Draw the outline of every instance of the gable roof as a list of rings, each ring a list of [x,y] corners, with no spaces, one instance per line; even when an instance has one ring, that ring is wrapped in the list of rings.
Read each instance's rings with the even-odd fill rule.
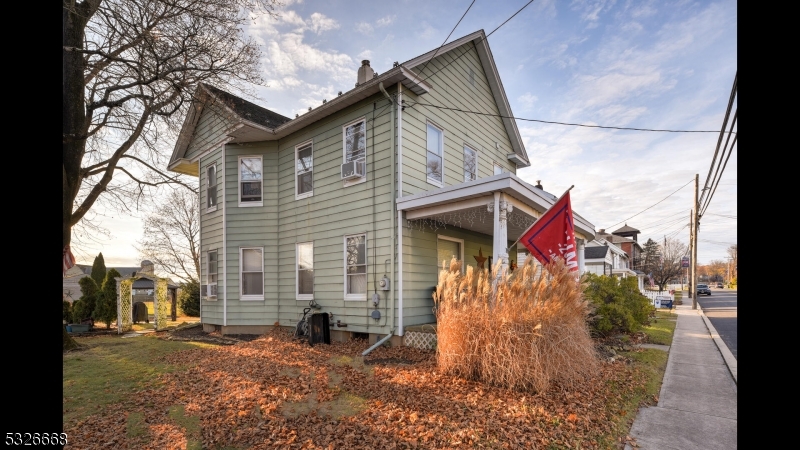
[[[358,85],[354,88],[293,119],[278,114],[207,84],[199,84],[181,129],[168,165],[170,171],[199,176],[199,170],[196,163],[203,154],[226,143],[237,143],[276,140],[284,137],[359,101],[385,90],[384,86],[391,86],[399,83],[416,94],[423,95],[433,88],[430,83],[420,78],[412,69],[429,60],[470,42],[474,44],[487,77],[491,91],[501,115],[503,124],[511,142],[513,153],[507,156],[519,166],[528,167],[530,163],[504,90],[484,31],[479,30],[426,53],[396,66],[379,76]],[[186,159],[186,153],[202,112],[206,106],[218,101],[236,124],[226,130],[190,159]]]
[[[588,247],[584,247],[584,257],[587,259],[600,259],[604,258],[608,252],[609,246],[595,246],[591,247],[587,246]]]
[[[107,270],[115,269],[124,277],[130,276],[131,273],[140,270],[140,267],[107,267]],[[82,278],[87,275],[91,275],[93,265],[81,264],[75,264],[81,270],[82,274],[77,274],[72,276],[78,276]]]
[[[634,228],[629,226],[625,223],[626,224],[622,227],[614,231],[612,231],[612,234],[631,233],[641,233],[640,231]]]

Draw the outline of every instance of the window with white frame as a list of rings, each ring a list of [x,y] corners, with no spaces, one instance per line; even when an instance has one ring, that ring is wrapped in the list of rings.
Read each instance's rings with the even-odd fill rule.
[[[207,263],[206,278],[207,292],[203,293],[210,299],[217,299],[218,264],[218,250],[211,250],[207,252]]]
[[[437,239],[437,253],[438,259],[437,264],[441,270],[443,264],[449,268],[449,264],[454,256],[458,261],[462,261],[462,272],[464,271],[463,262],[463,240],[446,236],[439,235]]]
[[[240,248],[240,300],[264,300],[264,294],[263,252],[263,247],[255,248]]]
[[[360,119],[343,127],[343,162],[348,163],[354,161],[362,166],[363,173],[366,174],[365,168],[366,164],[366,123],[365,119]],[[361,179],[366,180],[365,176]],[[360,182],[361,180],[354,181]]]
[[[427,159],[426,164],[427,176],[427,180],[432,183],[441,186],[443,182],[443,131],[429,122],[427,125]]]
[[[367,284],[366,261],[366,234],[345,236],[345,300],[366,300]]]
[[[296,185],[296,198],[302,198],[313,195],[313,153],[312,142],[308,142],[295,147],[295,165],[296,175],[295,179]]]
[[[495,162],[493,162],[493,165],[494,175],[500,174],[505,172],[505,171],[502,166]]]
[[[217,165],[213,164],[207,167],[207,175],[206,179],[207,183],[207,189],[206,193],[207,199],[207,210],[210,211],[216,210],[217,206],[217,177],[216,166]]]
[[[297,286],[296,297],[297,300],[308,300],[313,299],[314,287],[313,249],[313,242],[307,242],[296,244],[296,272],[297,270],[296,281]]]
[[[477,179],[477,151],[465,145],[464,148],[464,182],[472,181]]]
[[[239,159],[239,182],[240,186],[239,193],[239,203],[243,206],[262,206],[262,176],[263,170],[262,157],[258,156],[241,156]]]

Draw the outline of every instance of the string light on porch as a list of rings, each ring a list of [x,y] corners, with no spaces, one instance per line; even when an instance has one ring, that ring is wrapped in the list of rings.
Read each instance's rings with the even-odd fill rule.
[[[416,219],[407,221],[409,228],[418,230],[424,232],[428,229],[435,232],[439,229],[445,229],[449,226],[463,228],[467,225],[471,228],[477,223],[483,224],[492,223],[493,219],[480,208],[435,215],[429,218]]]
[[[519,212],[515,209],[514,211],[507,213],[507,221],[509,225],[520,228],[526,230],[531,225],[535,222],[536,218],[531,219],[531,218],[528,214]]]

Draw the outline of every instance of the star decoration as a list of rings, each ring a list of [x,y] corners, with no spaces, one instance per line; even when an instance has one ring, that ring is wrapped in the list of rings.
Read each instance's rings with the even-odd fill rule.
[[[479,255],[477,256],[473,256],[475,259],[477,263],[477,267],[481,269],[485,268],[484,267],[484,262],[485,262],[487,258],[482,255],[482,248],[479,248]]]

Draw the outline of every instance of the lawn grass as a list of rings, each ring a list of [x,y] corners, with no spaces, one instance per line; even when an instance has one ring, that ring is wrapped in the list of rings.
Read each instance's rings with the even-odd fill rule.
[[[643,328],[643,330],[648,338],[646,342],[652,344],[671,345],[677,319],[677,314],[657,309],[655,319],[651,319],[651,323]]]
[[[119,336],[102,336],[87,338],[76,337],[75,340],[87,347],[83,350],[65,353],[63,357],[63,418],[65,422],[83,418],[98,411],[101,407],[120,401],[141,389],[155,385],[158,375],[182,368],[159,362],[159,358],[166,354],[180,350],[210,346],[206,344],[178,341],[165,341],[147,335],[135,338],[123,338]],[[134,417],[133,429],[128,431],[136,434],[139,430]]]
[[[628,352],[619,352],[623,356],[630,359],[637,368],[638,383],[634,389],[625,391],[622,395],[606,404],[606,409],[613,412],[612,425],[610,431],[598,439],[601,448],[619,448],[620,444],[615,438],[619,436],[627,436],[640,407],[657,404],[660,390],[667,363],[668,353],[657,349],[638,349]],[[619,387],[616,381],[607,381],[615,391]]]

